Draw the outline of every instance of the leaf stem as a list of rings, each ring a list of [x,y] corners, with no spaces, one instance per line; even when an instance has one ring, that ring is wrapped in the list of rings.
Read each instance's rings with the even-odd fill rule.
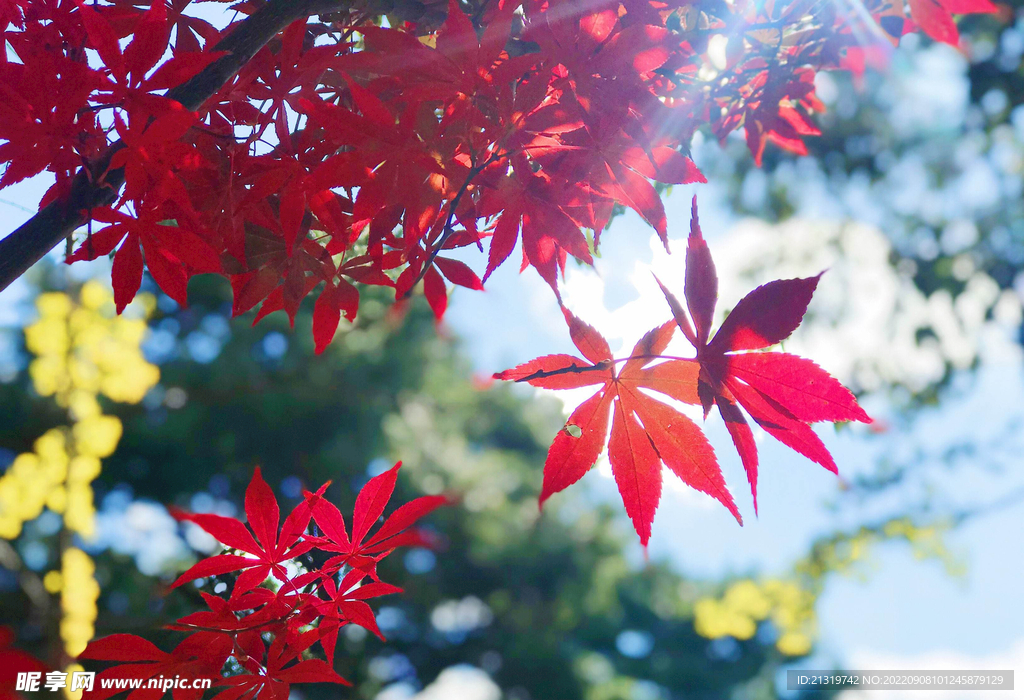
[[[616,364],[633,360],[653,360],[658,359],[697,362],[697,358],[687,358],[670,355],[648,354],[641,354],[628,357],[605,360],[593,365],[581,366],[574,363],[566,367],[553,370],[539,370],[529,375],[513,380],[517,383],[532,381],[538,379],[567,374],[580,374],[588,372],[607,370]]]

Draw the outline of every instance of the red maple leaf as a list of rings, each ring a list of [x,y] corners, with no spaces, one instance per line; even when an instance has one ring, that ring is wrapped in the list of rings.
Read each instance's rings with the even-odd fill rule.
[[[122,679],[140,679],[144,681],[159,676],[167,678],[178,676],[196,679],[219,676],[224,663],[232,652],[232,637],[223,633],[201,631],[186,637],[169,653],[161,650],[148,640],[132,634],[115,634],[92,641],[77,658],[84,660],[116,661],[123,663],[100,672],[93,690],[84,695],[91,700],[104,700],[124,691],[126,687],[110,682]],[[176,688],[173,695],[181,700],[197,700],[202,697],[204,690],[196,688]],[[159,698],[165,691],[157,689],[141,689],[133,692],[143,697]]]
[[[113,78],[101,90],[109,103],[120,103],[154,115],[161,114],[168,105],[168,99],[151,93],[157,90],[164,90],[178,85],[193,76],[222,54],[214,51],[194,52],[183,52],[169,59],[153,70],[167,50],[172,27],[180,21],[178,16],[171,17],[169,22],[166,2],[152,2],[148,10],[140,16],[133,29],[132,39],[122,51],[118,39],[118,34],[101,12],[80,0],[76,0],[80,17],[90,42]]]
[[[697,358],[689,363],[699,366],[696,393],[706,417],[713,405],[717,405],[744,464],[757,512],[757,453],[753,435],[737,404],[745,409],[758,425],[778,440],[831,471],[838,472],[834,460],[808,423],[820,421],[871,421],[848,389],[811,361],[786,353],[739,352],[765,349],[786,339],[800,323],[820,277],[772,281],[759,287],[740,300],[713,337],[709,341],[711,323],[718,294],[718,282],[715,267],[699,225],[696,200],[694,196],[686,260],[684,290],[689,316],[675,297],[661,285],[676,322],[697,351]],[[668,364],[688,362],[680,359]]]
[[[426,533],[412,528],[415,522],[449,500],[444,496],[424,496],[404,504],[391,514],[372,537],[367,538],[370,530],[381,516],[394,490],[401,461],[391,469],[370,479],[359,492],[354,506],[351,538],[347,533],[344,519],[336,506],[322,498],[310,497],[313,519],[323,534],[323,537],[307,537],[307,541],[326,552],[334,552],[339,555],[326,562],[321,570],[331,575],[345,565],[360,569],[376,579],[376,562],[400,546],[428,546],[432,540]]]
[[[359,293],[355,287],[342,278],[338,278],[336,282],[328,282],[316,301],[313,312],[312,327],[315,344],[315,353],[320,354],[326,349],[336,333],[342,315],[350,321],[354,320],[358,309],[359,301]]]
[[[513,176],[503,178],[497,189],[490,193],[481,208],[482,212],[500,211],[501,215],[494,224],[484,281],[511,254],[521,233],[523,257],[522,270],[528,265],[533,266],[558,297],[557,279],[559,270],[563,270],[569,253],[586,264],[593,264],[593,259],[579,224],[562,207],[579,194],[575,186],[553,182],[549,178],[533,173],[525,158],[518,156],[512,159]]]
[[[221,270],[219,259],[215,251],[202,237],[184,227],[166,225],[160,211],[139,206],[137,218],[108,207],[91,209],[92,220],[111,224],[88,237],[71,256],[65,260],[69,264],[78,260],[91,260],[110,253],[123,240],[114,257],[112,269],[112,282],[116,307],[119,313],[131,302],[141,285],[143,270],[143,252],[150,273],[162,290],[183,306],[187,306],[187,286],[190,276],[198,272],[213,272]]]
[[[744,407],[761,427],[785,444],[835,472],[835,463],[808,423],[819,421],[872,421],[845,387],[809,360],[783,353],[740,353],[736,351],[764,349],[785,339],[799,324],[819,278],[775,281],[757,288],[740,301],[713,339],[708,338],[717,295],[717,275],[699,226],[695,197],[686,261],[686,297],[693,325],[675,297],[662,285],[675,319],[647,333],[624,361],[613,359],[607,341],[594,329],[563,309],[573,342],[586,359],[564,354],[544,356],[494,375],[496,379],[510,380],[548,389],[566,389],[601,384],[601,388],[575,410],[548,450],[540,502],[577,481],[594,465],[604,446],[612,412],[609,459],[623,503],[645,547],[661,492],[661,462],[688,484],[722,502],[742,522],[722,477],[714,452],[699,428],[684,415],[641,390],[654,390],[681,402],[704,405],[705,418],[713,405],[718,405],[746,469],[756,508],[757,455],[751,431],[738,406]],[[695,359],[663,356],[676,325],[698,351]]]
[[[317,502],[326,485],[299,504],[286,519],[279,533],[279,507],[271,489],[262,478],[258,466],[246,492],[245,509],[251,533],[239,520],[213,514],[189,513],[176,509],[170,510],[176,519],[195,523],[223,544],[248,556],[233,554],[222,554],[202,560],[180,576],[171,586],[175,587],[198,578],[219,575],[235,571],[242,571],[235,584],[234,595],[248,591],[259,585],[271,575],[284,583],[290,578],[282,563],[300,556],[313,548],[315,542],[308,540],[300,541],[310,520],[313,504]]]
[[[0,59],[0,142],[0,166],[4,166],[0,181],[0,189],[49,169],[62,178],[68,178],[81,163],[82,156],[92,156],[106,141],[93,113],[79,109],[102,79],[99,72],[61,56],[45,52],[31,54],[23,49],[28,65]]]
[[[160,117],[142,124],[138,119],[126,123],[115,113],[115,127],[126,147],[112,156],[110,168],[125,168],[126,187],[117,206],[129,200],[139,202],[145,199],[153,206],[167,199],[171,199],[186,210],[192,209],[184,185],[173,173],[173,168],[186,159],[190,151],[189,147],[178,140],[195,124],[195,114],[181,108],[174,102]]]
[[[367,574],[359,569],[351,569],[343,578],[339,586],[333,576],[323,577],[322,583],[328,599],[315,598],[312,602],[321,618],[317,628],[328,662],[333,664],[338,634],[344,625],[355,624],[376,635],[382,642],[386,639],[379,628],[372,610],[365,600],[380,596],[401,593],[402,589],[383,582],[362,583]]]
[[[22,694],[15,690],[17,686],[16,680],[19,673],[46,673],[51,669],[40,660],[24,651],[13,647],[14,637],[13,632],[7,627],[0,627],[0,700],[21,700]]]
[[[804,138],[819,133],[811,118],[825,107],[814,95],[815,74],[841,66],[862,69],[871,48],[857,44],[870,17],[894,40],[916,25],[938,41],[958,42],[952,15],[995,10],[990,0],[909,0],[910,21],[903,0],[867,0],[862,13],[810,13],[799,3],[730,3],[698,15],[663,0],[576,2],[432,0],[416,20],[382,26],[377,7],[342,6],[322,17],[309,3],[240,2],[223,9],[246,18],[225,17],[220,26],[190,15],[191,0],[0,0],[0,27],[10,51],[0,54],[0,188],[48,170],[56,179],[40,204],[66,203],[59,229],[68,236],[91,205],[112,202],[103,236],[86,242],[69,262],[113,253],[117,308],[124,309],[147,267],[162,290],[184,305],[190,276],[205,271],[231,278],[237,315],[263,302],[256,319],[281,308],[293,318],[303,299],[323,282],[313,330],[318,352],[332,339],[341,315],[354,316],[358,297],[348,284],[390,286],[400,305],[420,284],[438,319],[448,306],[448,283],[478,289],[516,247],[554,291],[570,255],[589,264],[616,206],[633,209],[667,241],[667,220],[655,184],[704,180],[687,156],[694,131],[708,124],[721,140],[742,126],[757,164],[768,142],[805,154]],[[463,263],[438,253],[473,244],[480,248],[491,237],[483,281]],[[728,36],[725,67],[708,65],[709,41]],[[715,79],[700,78],[704,67],[715,67]]]
[[[563,309],[573,342],[586,360],[572,355],[548,355],[494,375],[496,379],[511,380],[549,389],[566,389],[599,384],[601,388],[575,410],[550,447],[545,464],[541,502],[579,480],[596,463],[608,436],[609,412],[613,413],[608,450],[613,474],[627,512],[644,546],[648,543],[662,485],[662,463],[689,485],[719,500],[742,525],[742,519],[726,486],[713,450],[698,426],[684,415],[640,390],[647,388],[677,399],[695,401],[697,367],[688,363],[650,364],[661,356],[676,329],[671,321],[646,333],[618,372],[606,340],[597,331]]]
[[[934,40],[955,46],[959,45],[959,33],[952,14],[996,13],[998,8],[988,0],[909,0],[909,5],[913,21],[929,36]]]
[[[128,679],[220,677],[229,655],[243,672],[217,680],[216,685],[226,688],[214,696],[223,700],[258,697],[287,699],[291,683],[322,682],[349,684],[332,670],[339,630],[353,623],[384,639],[368,600],[402,591],[378,580],[375,565],[399,546],[432,545],[430,536],[410,528],[422,517],[449,500],[443,496],[424,496],[400,507],[371,535],[394,490],[399,465],[367,482],[355,502],[351,539],[336,508],[323,506],[327,483],[315,493],[308,493],[282,524],[276,500],[257,468],[246,492],[245,507],[249,527],[234,519],[210,514],[191,514],[171,509],[176,518],[197,524],[231,548],[246,555],[219,554],[202,561],[180,577],[173,586],[198,578],[240,571],[228,598],[199,590],[207,609],[197,610],[166,626],[169,630],[190,633],[170,654],[142,638],[123,633],[91,642],[80,659],[121,662],[100,674],[102,688],[87,697],[102,700],[131,688],[115,683]],[[204,689],[174,687],[174,696],[180,700],[200,700]],[[21,662],[21,655],[4,651],[4,630],[0,627],[0,658]],[[135,688],[142,698],[158,698],[167,688]],[[319,641],[328,659],[313,659],[308,649]],[[314,513],[324,536],[305,533]],[[281,586],[261,586],[270,575],[282,582]],[[316,547],[330,558],[305,555]]]
[[[217,684],[228,688],[213,697],[219,700],[237,700],[241,698],[268,698],[272,700],[287,700],[291,683],[320,683],[324,682],[345,685],[352,685],[336,673],[328,663],[320,659],[300,659],[301,654],[315,642],[318,636],[316,630],[301,634],[286,630],[276,635],[268,648],[259,635],[249,635],[245,650],[247,657],[240,661],[249,673],[222,678]]]

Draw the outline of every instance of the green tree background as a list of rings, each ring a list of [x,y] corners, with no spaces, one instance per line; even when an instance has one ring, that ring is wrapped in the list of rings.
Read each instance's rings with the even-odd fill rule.
[[[284,502],[297,503],[301,490],[333,479],[328,495],[345,511],[360,486],[374,472],[402,458],[399,502],[423,493],[449,492],[460,502],[430,518],[443,543],[439,551],[415,550],[386,562],[381,577],[406,589],[406,593],[385,602],[378,621],[389,639],[386,645],[354,628],[345,637],[338,670],[357,684],[350,697],[372,698],[392,683],[426,686],[448,667],[468,664],[487,671],[508,698],[547,700],[633,700],[665,697],[720,698],[742,687],[746,698],[773,698],[777,668],[791,659],[776,650],[770,622],[755,638],[741,642],[708,640],[694,631],[693,606],[699,598],[717,592],[719,581],[688,581],[664,563],[636,561],[626,524],[609,505],[593,506],[583,488],[538,512],[536,501],[548,439],[564,420],[554,401],[532,401],[508,386],[476,386],[456,341],[438,336],[426,304],[415,304],[405,319],[389,317],[386,299],[365,301],[357,323],[338,337],[323,358],[313,359],[310,309],[302,308],[292,333],[286,317],[272,316],[254,328],[228,321],[230,292],[215,282],[194,285],[192,305],[183,311],[164,299],[151,321],[150,353],[161,356],[161,382],[139,406],[107,405],[124,422],[124,436],[94,485],[102,519],[132,501],[210,509],[237,504],[257,463]],[[174,550],[145,574],[139,571],[140,551],[121,553],[102,524],[96,574],[102,586],[96,635],[130,631],[167,645],[175,635],[158,630],[199,601],[195,587],[166,593],[170,577],[188,563],[188,551]],[[1,445],[30,450],[31,437],[62,420],[44,399],[34,398],[25,372],[0,388]],[[0,600],[3,620],[15,623],[22,643],[43,658],[53,655],[54,634],[40,625],[28,598],[7,576]],[[39,528],[28,527],[19,544],[22,550],[46,539]],[[309,687],[309,697],[336,697],[336,689]],[[56,566],[55,549],[42,569]],[[53,269],[49,280],[62,278],[63,269]]]

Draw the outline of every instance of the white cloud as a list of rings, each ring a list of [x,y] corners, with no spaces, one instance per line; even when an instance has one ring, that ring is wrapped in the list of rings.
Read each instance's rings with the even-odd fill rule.
[[[448,668],[441,672],[435,681],[418,693],[413,694],[409,685],[405,683],[393,684],[376,696],[378,700],[501,700],[501,690],[485,672],[469,665],[456,665]]]
[[[1024,670],[1024,638],[1020,638],[1010,649],[982,656],[967,655],[953,650],[937,650],[919,654],[899,655],[868,649],[855,650],[848,655],[847,667],[851,670],[889,670],[944,671],[952,670],[971,671]],[[839,700],[921,700],[924,696],[921,690],[850,690],[839,695]],[[948,700],[997,700],[1010,697],[1005,691],[981,690],[946,690],[930,692]],[[1015,679],[1015,686],[1019,688],[1020,679]]]

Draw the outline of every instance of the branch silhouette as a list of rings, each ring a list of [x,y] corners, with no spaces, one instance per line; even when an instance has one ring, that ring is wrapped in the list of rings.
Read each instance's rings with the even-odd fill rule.
[[[111,144],[101,156],[79,170],[73,179],[70,191],[67,197],[49,204],[0,241],[0,291],[6,288],[58,244],[86,222],[89,209],[112,204],[125,181],[123,169],[108,170],[112,156],[126,146],[120,139]],[[210,50],[225,53],[196,75],[166,93],[166,97],[180,102],[186,109],[195,111],[224,85],[271,39],[296,19],[314,14],[350,8],[354,0],[270,0],[236,27]]]

